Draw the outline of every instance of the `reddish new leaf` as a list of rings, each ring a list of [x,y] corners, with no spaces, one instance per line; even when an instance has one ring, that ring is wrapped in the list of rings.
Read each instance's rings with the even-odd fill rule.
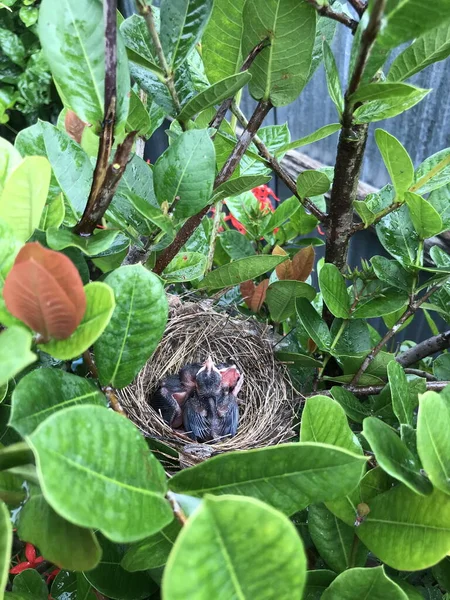
[[[14,315],[35,331],[39,333],[47,340],[52,338],[60,340],[69,337],[77,327],[83,318],[86,308],[86,298],[81,278],[74,264],[63,254],[45,248],[35,241],[25,245],[18,254],[13,267],[6,278],[3,293],[7,309]]]
[[[87,124],[81,120],[73,111],[67,110],[65,117],[65,123],[64,121],[66,131],[70,137],[76,141],[77,143],[81,144],[82,135],[84,130]]]
[[[315,255],[314,249],[311,245],[302,249],[297,253],[295,255],[292,260],[293,272],[293,279],[300,281],[304,281],[308,278],[312,271],[314,263]]]
[[[251,299],[249,308],[255,313],[259,312],[264,301],[266,297],[266,294],[269,283],[269,279],[265,279],[255,287],[255,291]]]
[[[276,273],[279,280],[294,280],[294,274],[292,261],[288,259],[283,262],[276,267]]]
[[[243,299],[246,306],[250,308],[251,300],[252,297],[255,291],[255,286],[253,281],[251,280],[247,280],[249,281],[242,282],[240,285],[240,291]]]

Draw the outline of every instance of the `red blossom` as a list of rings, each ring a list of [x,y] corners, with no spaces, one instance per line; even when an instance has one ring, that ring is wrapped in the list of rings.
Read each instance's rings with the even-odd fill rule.
[[[37,565],[43,562],[44,558],[41,556],[36,558],[36,550],[32,544],[27,543],[25,547],[25,556],[27,560],[20,563],[11,568],[9,572],[12,574],[18,574],[27,569],[32,568],[36,568]]]
[[[267,211],[274,212],[275,209],[272,203],[272,199],[276,202],[280,201],[273,191],[269,186],[265,185],[261,185],[251,190],[253,194],[257,199],[259,203],[260,207],[262,211]]]
[[[60,568],[56,568],[47,576],[46,581],[47,585],[57,576],[61,569]]]
[[[247,233],[245,228],[233,215],[229,214],[228,215],[224,217],[224,221],[231,221],[231,223],[239,233],[243,234]]]

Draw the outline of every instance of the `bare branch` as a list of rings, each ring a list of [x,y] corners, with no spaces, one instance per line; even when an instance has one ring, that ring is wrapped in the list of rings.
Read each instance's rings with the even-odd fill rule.
[[[362,17],[367,7],[367,3],[366,3],[361,0],[349,0],[349,2],[354,9],[358,14],[360,18]]]
[[[330,7],[326,5],[322,6],[317,4],[316,0],[305,0],[312,5],[321,16],[324,16],[341,23],[347,27],[350,28],[353,33],[357,30],[358,22],[354,20],[344,13],[337,12],[333,11]]]
[[[401,202],[395,202],[379,213],[376,218],[371,225],[375,225],[387,215],[401,207],[404,204]],[[350,236],[354,234],[358,231],[364,230],[366,228],[365,223],[361,222],[359,223],[355,223],[352,227],[350,232]]]
[[[450,330],[439,334],[419,343],[419,344],[397,356],[396,360],[404,367],[407,367],[425,358],[450,347]]]
[[[385,387],[385,385],[357,386],[351,385],[343,385],[342,387],[357,396],[363,396],[376,395],[381,393]],[[431,382],[426,382],[426,389],[429,391],[441,392],[446,386],[450,385],[450,381],[435,381]],[[303,402],[309,398],[317,395],[318,394],[330,397],[333,396],[329,390],[321,390],[297,399],[301,402]]]
[[[168,491],[166,497],[170,504],[173,512],[178,521],[183,525],[187,522],[187,518],[185,514],[173,493],[173,492]]]
[[[127,419],[127,416],[117,397],[114,389],[109,386],[105,386],[102,390],[106,396],[109,402],[112,409],[116,412],[122,415]]]

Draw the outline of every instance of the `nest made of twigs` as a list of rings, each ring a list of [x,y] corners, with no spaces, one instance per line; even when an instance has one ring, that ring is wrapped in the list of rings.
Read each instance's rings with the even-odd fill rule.
[[[293,390],[286,367],[275,360],[270,335],[270,328],[250,319],[214,310],[210,303],[182,303],[172,296],[170,316],[165,333],[155,352],[132,384],[120,392],[120,400],[128,416],[146,436],[158,440],[184,456],[186,448],[194,455],[191,464],[211,455],[224,452],[269,446],[288,441],[293,435]],[[244,385],[238,396],[241,401],[239,427],[236,436],[210,444],[196,444],[183,431],[172,429],[149,404],[149,399],[165,375],[176,374],[186,363],[203,362],[209,354],[216,363],[233,361],[244,374]]]

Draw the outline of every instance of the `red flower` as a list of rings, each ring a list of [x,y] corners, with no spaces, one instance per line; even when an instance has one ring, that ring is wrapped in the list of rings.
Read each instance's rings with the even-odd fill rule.
[[[243,234],[247,233],[245,228],[233,215],[229,214],[228,215],[224,217],[224,221],[231,221],[231,223],[239,233]]]
[[[57,576],[61,569],[60,568],[56,568],[47,576],[46,581],[47,585]]]
[[[16,574],[20,573],[25,570],[31,568],[36,568],[37,565],[43,562],[44,558],[41,556],[36,558],[36,550],[32,544],[26,543],[25,549],[25,553],[26,561],[19,563],[10,569],[10,574]]]
[[[253,194],[259,202],[260,207],[262,211],[267,211],[274,212],[275,209],[272,203],[272,199],[278,202],[280,201],[271,188],[266,185],[261,185],[251,190]]]

